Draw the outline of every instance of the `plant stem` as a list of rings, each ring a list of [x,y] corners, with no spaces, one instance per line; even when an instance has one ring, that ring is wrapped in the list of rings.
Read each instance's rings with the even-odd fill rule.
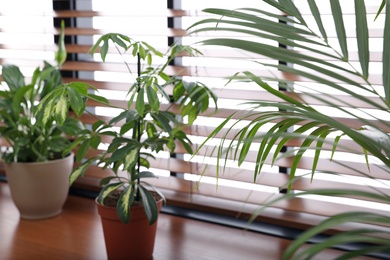
[[[137,53],[137,94],[139,94],[140,86],[141,88],[139,80],[141,73],[141,59],[139,53]],[[137,130],[136,137],[139,144],[141,141],[141,125],[143,122],[143,120],[142,119],[137,122]],[[137,167],[136,171],[139,175],[140,171],[141,163],[141,154],[140,156],[141,151],[139,149],[137,159],[137,163],[136,167]],[[140,199],[140,192],[141,191],[137,190],[137,194],[136,199],[138,202]],[[137,179],[138,187],[140,186],[140,178]],[[140,115],[141,118],[143,118],[143,115]]]

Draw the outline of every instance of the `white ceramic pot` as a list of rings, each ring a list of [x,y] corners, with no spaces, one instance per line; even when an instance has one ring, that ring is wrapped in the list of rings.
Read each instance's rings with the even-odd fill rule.
[[[24,219],[40,219],[49,218],[60,214],[68,195],[69,187],[69,176],[72,170],[74,162],[74,153],[63,159],[54,160],[45,162],[23,163],[13,163],[5,164],[5,170],[13,201],[20,213],[20,217]]]

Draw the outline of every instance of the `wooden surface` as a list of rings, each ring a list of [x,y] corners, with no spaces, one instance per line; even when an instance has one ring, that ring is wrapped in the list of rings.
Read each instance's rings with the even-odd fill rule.
[[[38,259],[43,260],[50,259],[89,259],[94,260],[107,259],[100,220],[93,199],[70,195],[66,203],[62,214],[56,217],[44,220],[24,220],[19,218],[19,214],[11,199],[8,184],[0,182],[0,260],[17,259]],[[283,239],[252,232],[246,232],[242,230],[179,217],[166,214],[160,214],[154,253],[154,260],[202,260],[230,260],[248,260],[252,259],[261,260],[272,260],[278,258],[289,242]],[[317,258],[326,260],[333,259],[338,255],[337,251],[330,250]]]

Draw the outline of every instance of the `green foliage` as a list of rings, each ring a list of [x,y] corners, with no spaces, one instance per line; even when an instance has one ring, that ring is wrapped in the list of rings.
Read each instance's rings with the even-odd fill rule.
[[[139,64],[146,63],[145,68],[137,71],[134,84],[129,84],[127,108],[116,107],[120,112],[108,122],[98,121],[92,126],[92,136],[100,136],[99,141],[104,144],[103,140],[107,138],[111,140],[106,150],[96,156],[85,161],[70,175],[71,184],[79,177],[83,175],[90,165],[95,164],[104,169],[108,168],[112,170],[114,175],[103,179],[101,183],[103,187],[100,193],[98,201],[103,204],[104,199],[113,192],[121,191],[117,207],[118,217],[125,223],[130,221],[130,207],[135,202],[142,202],[150,224],[156,221],[158,213],[156,201],[151,192],[155,192],[164,198],[163,194],[144,179],[157,177],[147,169],[151,166],[149,160],[154,159],[154,154],[163,151],[175,152],[177,142],[181,143],[188,153],[193,154],[191,141],[182,128],[185,120],[191,125],[200,113],[204,112],[210,107],[210,99],[216,106],[217,98],[210,88],[199,82],[186,82],[176,75],[168,75],[165,70],[175,57],[183,52],[190,54],[199,53],[196,49],[186,46],[174,45],[164,54],[145,42],[141,41],[136,41],[123,34],[111,33],[101,36],[91,48],[90,52],[93,54],[99,50],[101,59],[105,62],[111,42],[120,55],[129,55],[137,58]],[[168,59],[161,64],[155,65],[152,60],[155,56]],[[177,104],[181,116],[175,114],[173,102]],[[174,88],[172,97],[167,91],[168,85]],[[128,72],[134,76],[129,65],[125,62]],[[169,107],[163,110],[161,104],[165,102]],[[49,103],[54,99],[48,98]],[[92,148],[97,149],[96,143]],[[116,126],[120,130],[113,130]]]
[[[105,102],[103,98],[88,94],[86,85],[79,83],[62,84],[62,79],[60,71],[60,67],[67,57],[64,42],[64,25],[62,24],[59,48],[56,54],[57,67],[53,66],[45,61],[44,66],[35,69],[30,83],[26,83],[25,77],[18,66],[8,64],[2,65],[2,89],[0,93],[0,135],[10,146],[2,153],[2,157],[5,162],[38,162],[62,158],[70,153],[88,134],[84,126],[78,118],[69,116],[70,108],[80,117],[86,106],[84,97],[101,102]],[[75,94],[76,90],[81,96]]]
[[[76,158],[84,158],[90,146],[96,146],[96,140],[97,136],[92,134],[78,118],[85,112],[87,99],[108,105],[108,101],[102,97],[89,93],[89,90],[97,90],[92,86],[79,82],[63,84],[60,69],[66,58],[66,51],[64,41],[64,22],[61,22],[61,32],[58,45],[58,50],[55,54],[56,67],[45,61],[43,66],[35,69],[30,83],[26,83],[25,77],[18,66],[8,64],[2,65],[2,89],[0,93],[0,136],[10,145],[1,155],[4,162],[37,162],[63,158],[79,146]],[[74,112],[75,116],[69,115],[70,110]]]
[[[55,54],[55,59],[59,67],[61,67],[66,60],[67,56],[67,52],[65,46],[65,42],[64,37],[65,39],[65,22],[63,19],[61,22],[61,30],[59,38],[58,50],[57,51]]]
[[[273,163],[280,158],[291,157],[292,163],[289,181],[284,188],[290,190],[294,182],[300,178],[295,174],[302,156],[309,150],[315,150],[311,175],[314,176],[324,143],[333,144],[333,154],[339,143],[341,137],[348,137],[359,145],[369,167],[368,153],[389,168],[390,164],[389,151],[390,137],[384,130],[378,127],[378,123],[388,128],[390,115],[390,51],[389,47],[390,33],[390,8],[384,0],[378,11],[378,15],[385,9],[383,56],[383,97],[374,87],[369,80],[369,40],[367,24],[366,1],[360,0],[354,1],[356,17],[356,44],[358,48],[360,69],[350,61],[342,11],[338,0],[330,1],[333,21],[326,21],[334,24],[338,41],[334,46],[329,43],[321,12],[314,0],[307,1],[310,10],[315,22],[306,22],[292,0],[264,0],[264,3],[277,9],[272,13],[252,8],[243,8],[232,10],[209,8],[204,10],[207,14],[217,15],[221,17],[204,19],[189,27],[190,33],[223,31],[241,34],[244,37],[226,38],[211,38],[201,41],[200,44],[229,47],[250,52],[290,64],[294,64],[294,67],[286,65],[260,64],[263,66],[303,78],[312,82],[325,85],[356,100],[359,106],[313,88],[312,92],[296,93],[288,84],[294,82],[276,77],[262,78],[248,71],[240,72],[231,78],[253,82],[261,89],[273,94],[281,102],[273,102],[258,100],[246,103],[252,107],[235,123],[248,122],[235,133],[234,126],[226,127],[230,117],[216,128],[203,145],[222,131],[233,132],[235,137],[233,141],[222,138],[220,145],[216,148],[218,159],[224,160],[232,158],[242,165],[253,141],[259,142],[254,177],[255,182],[268,156]],[[333,216],[304,233],[294,241],[284,254],[282,259],[309,259],[322,250],[340,244],[351,242],[370,242],[374,245],[355,252],[347,252],[339,259],[348,259],[361,254],[380,252],[390,252],[388,238],[383,239],[383,230],[354,230],[341,233],[322,243],[305,248],[299,248],[313,236],[333,227],[349,222],[368,222],[379,225],[390,224],[389,217],[373,213],[349,212]],[[342,190],[330,189],[281,194],[254,214],[253,219],[265,209],[279,201],[291,199],[306,195],[341,196],[356,196],[367,200],[374,199],[390,205],[389,196],[373,189],[369,192],[354,190]],[[302,95],[346,114],[360,123],[360,127],[353,128],[331,116],[322,113],[315,107],[302,100]],[[281,148],[289,141],[302,141],[296,150],[282,153]],[[371,107],[385,115],[386,120],[378,118],[376,114],[359,109],[362,104]],[[278,91],[266,82],[270,81],[286,85],[289,91]],[[275,124],[268,131],[261,131],[268,123]],[[258,112],[258,108],[273,108],[268,112]],[[290,47],[285,49],[277,47],[277,43]],[[375,102],[367,96],[375,97],[380,102]],[[293,132],[286,131],[295,125]],[[374,178],[368,175],[361,173],[363,177]],[[220,166],[218,161],[217,170],[217,178]],[[339,136],[331,139],[335,132]],[[342,147],[348,151],[350,147]]]

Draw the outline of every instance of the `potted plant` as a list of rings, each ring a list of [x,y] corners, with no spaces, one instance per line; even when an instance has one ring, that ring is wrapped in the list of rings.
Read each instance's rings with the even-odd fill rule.
[[[84,161],[74,170],[70,177],[71,184],[84,173],[92,164],[112,171],[111,176],[103,178],[101,182],[102,188],[96,200],[99,214],[101,215],[108,258],[114,259],[127,256],[134,259],[148,259],[152,257],[158,215],[164,200],[163,194],[145,180],[149,178],[156,178],[155,174],[149,170],[149,160],[153,160],[160,151],[166,150],[173,154],[178,142],[182,145],[188,153],[192,154],[191,141],[183,129],[184,119],[189,124],[193,123],[199,114],[206,111],[209,107],[210,98],[215,104],[217,98],[208,87],[198,82],[187,82],[175,75],[169,75],[164,72],[166,68],[175,56],[185,51],[190,54],[197,50],[179,45],[172,45],[165,55],[145,42],[141,41],[136,41],[126,35],[115,33],[109,33],[98,39],[91,49],[91,53],[95,53],[101,45],[100,52],[101,58],[105,61],[111,42],[115,45],[120,55],[129,55],[137,59],[138,68],[136,73],[134,82],[129,84],[127,107],[116,107],[120,112],[108,122],[99,120],[92,125],[92,131],[89,148],[97,148],[106,145],[106,149]],[[153,62],[155,57],[166,60],[156,66]],[[133,74],[129,65],[125,62],[130,74]],[[172,94],[166,89],[173,85]],[[180,111],[180,115],[174,114],[174,109]],[[107,138],[111,140],[106,143]]]
[[[30,83],[25,83],[25,77],[18,66],[6,64],[2,66],[2,89],[0,93],[0,136],[7,144],[6,148],[1,152],[1,157],[4,163],[7,179],[13,200],[20,213],[21,218],[28,219],[41,219],[51,217],[59,214],[67,197],[69,186],[69,176],[73,168],[74,155],[71,149],[71,138],[81,140],[86,132],[82,123],[76,116],[67,116],[70,107],[79,117],[84,109],[85,101],[74,99],[72,94],[76,87],[81,93],[80,86],[75,83],[62,85],[60,69],[66,58],[66,51],[64,47],[64,22],[62,28],[58,50],[55,57],[58,66],[54,66],[44,61],[44,66],[35,69]],[[53,96],[56,92],[60,98],[55,110],[49,110],[50,105],[43,114],[41,101],[48,95]],[[96,99],[87,93],[86,86],[82,86],[86,97]]]
[[[360,154],[364,156],[368,167],[371,163],[370,157],[374,157],[390,174],[390,139],[388,134],[382,127],[389,127],[390,95],[389,69],[390,59],[389,51],[390,7],[385,0],[380,7],[377,16],[385,15],[382,56],[383,72],[383,89],[378,91],[370,81],[369,64],[369,39],[365,1],[355,1],[357,43],[360,68],[356,69],[348,57],[348,48],[345,35],[344,20],[339,1],[330,1],[338,42],[337,46],[333,46],[328,39],[320,9],[315,1],[307,1],[314,22],[306,21],[295,3],[289,0],[272,1],[264,0],[264,4],[277,9],[272,13],[253,8],[243,8],[232,10],[209,8],[204,12],[222,17],[206,19],[196,23],[190,28],[191,33],[207,31],[227,31],[241,34],[246,37],[224,38],[213,38],[202,41],[201,44],[231,47],[262,55],[269,58],[286,62],[278,65],[262,64],[331,88],[351,97],[358,103],[367,104],[375,110],[363,112],[373,120],[367,120],[362,114],[359,106],[325,93],[318,88],[311,92],[298,93],[286,83],[295,83],[286,79],[274,77],[264,79],[248,71],[240,72],[241,77],[255,83],[261,88],[279,98],[280,102],[257,100],[250,103],[254,106],[238,120],[242,122],[250,118],[229,143],[227,149],[219,146],[218,157],[223,160],[228,153],[241,164],[245,159],[249,147],[254,140],[259,142],[254,179],[260,174],[266,158],[271,157],[272,161],[291,156],[293,165],[289,173],[290,181],[280,188],[285,188],[289,191],[296,180],[301,177],[295,174],[303,154],[310,150],[314,151],[312,174],[315,175],[318,160],[325,144],[330,143],[333,152],[340,144],[343,137],[348,137],[361,147]],[[282,255],[282,259],[309,259],[322,250],[346,243],[362,242],[360,249],[345,253],[341,258],[348,259],[366,254],[389,253],[390,246],[387,231],[379,229],[358,228],[342,232],[330,237],[326,241],[307,247],[302,247],[314,236],[326,230],[344,223],[353,222],[371,223],[375,225],[390,225],[389,215],[366,212],[347,212],[332,216],[297,237]],[[291,199],[306,195],[349,196],[371,199],[390,205],[389,196],[373,187],[369,192],[365,189],[315,189],[282,195],[264,206],[268,207],[281,200]],[[360,127],[356,128],[323,113],[315,106],[305,102],[302,95],[335,109],[341,113],[346,113],[360,123]],[[300,141],[298,148],[292,151],[282,152],[281,148],[287,141]],[[286,86],[286,91],[276,89],[267,84],[268,79]],[[215,129],[203,145],[226,126],[229,118]],[[276,125],[265,132],[259,132],[267,122]],[[261,113],[251,113],[259,108],[270,107],[272,111]],[[265,207],[261,207],[253,216],[252,220],[263,211]],[[371,174],[362,173],[362,177],[375,179]],[[275,43],[287,46],[292,48],[277,48]],[[385,117],[378,117],[376,113],[383,113]],[[227,127],[227,131],[233,131],[235,127]],[[285,131],[291,127],[295,127],[293,131]],[[386,12],[382,15],[380,11],[385,8]],[[249,40],[261,36],[260,40]],[[373,102],[368,96],[372,97],[378,102]],[[298,66],[288,66],[289,62]],[[330,56],[333,62],[327,61]],[[337,137],[331,138],[335,132]],[[295,51],[294,47],[302,51]],[[277,150],[272,150],[273,145]],[[223,137],[222,143],[226,143]]]

